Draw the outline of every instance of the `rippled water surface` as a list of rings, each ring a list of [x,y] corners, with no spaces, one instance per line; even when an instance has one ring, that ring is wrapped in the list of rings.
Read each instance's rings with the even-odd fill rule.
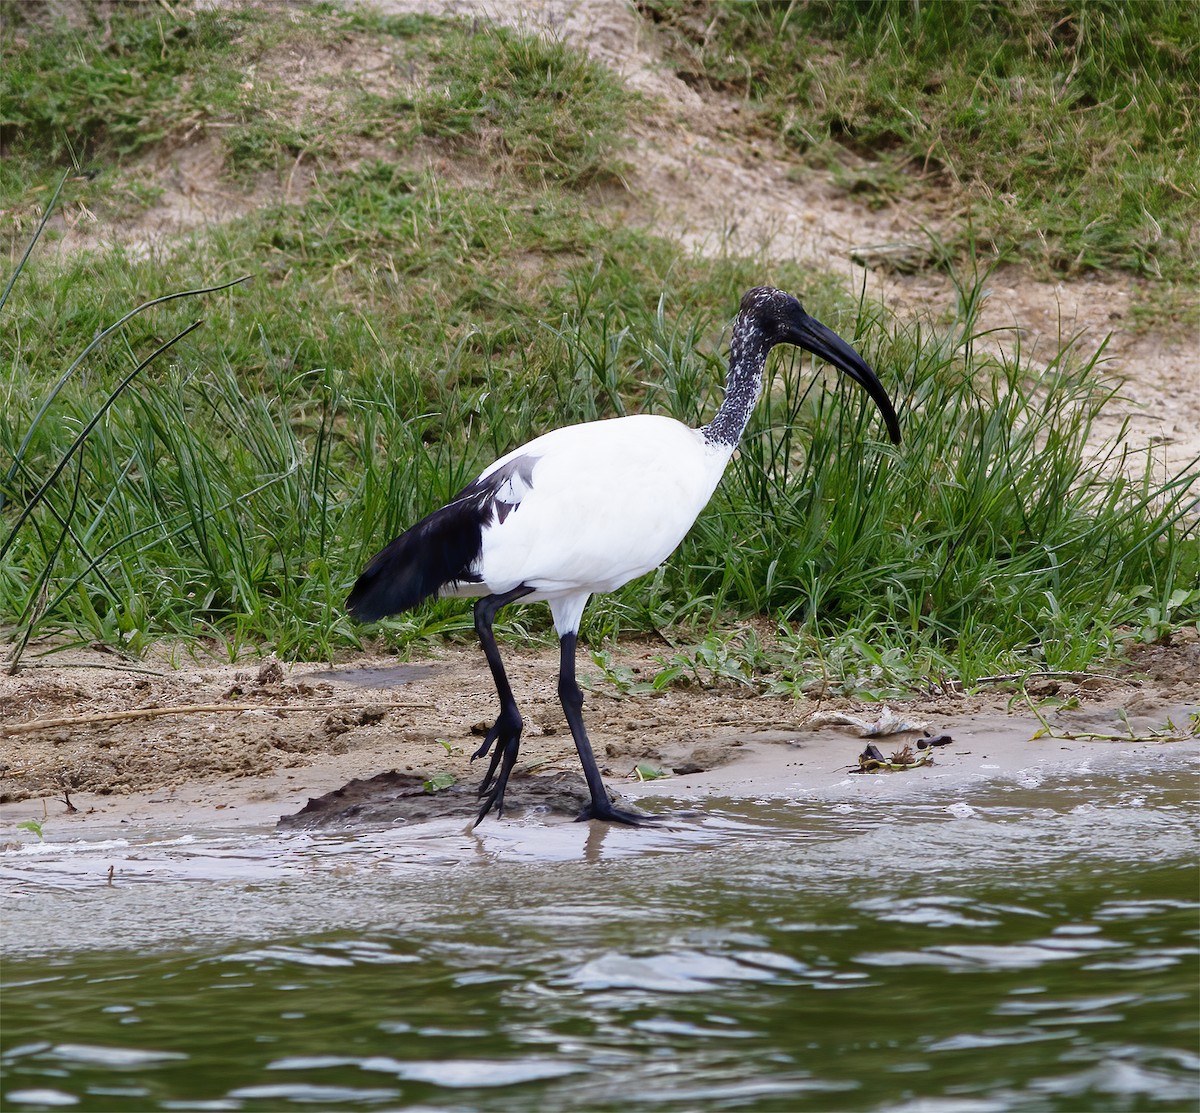
[[[1113,781],[1060,782],[1033,791],[993,787],[959,799],[864,809],[842,802],[713,805],[663,831],[590,830],[587,825],[494,824],[477,839],[450,825],[352,836],[278,836],[269,831],[32,846],[0,856],[6,888],[3,987],[4,1108],[114,1110],[442,1109],[463,1110],[891,1110],[978,1113],[1006,1110],[1192,1110],[1200,1100],[1197,1047],[1197,886],[1194,773],[1180,769],[1134,785]]]

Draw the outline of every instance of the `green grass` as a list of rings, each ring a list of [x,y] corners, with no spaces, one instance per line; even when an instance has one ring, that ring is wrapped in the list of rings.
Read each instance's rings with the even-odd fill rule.
[[[904,371],[893,387],[905,401],[905,444],[896,451],[869,442],[865,452],[854,447],[870,433],[848,398],[840,407],[829,392],[815,392],[807,375],[785,363],[777,392],[760,411],[737,468],[686,545],[693,592],[709,592],[719,606],[732,596],[739,611],[777,615],[794,630],[837,641],[848,634],[880,656],[899,649],[910,666],[919,645],[928,649],[928,671],[976,677],[987,659],[1000,671],[1040,664],[1052,669],[1079,669],[1114,652],[1122,626],[1144,626],[1168,599],[1187,603],[1176,617],[1196,616],[1200,547],[1196,538],[1200,470],[1195,463],[1161,487],[1149,480],[1151,460],[1090,453],[1092,425],[1116,389],[1104,386],[1097,359],[1077,360],[1067,347],[1045,364],[1029,362],[1017,348],[996,358],[978,353],[974,314],[979,287],[966,287],[959,317],[947,334],[896,325],[867,310],[857,327],[865,353],[874,366]],[[717,555],[737,551],[736,563]]]
[[[249,166],[265,161],[253,140],[267,122],[279,128],[281,112],[295,94],[254,77],[256,68],[272,49],[312,39],[318,31],[329,34],[321,20],[328,8],[297,10],[284,20],[254,8],[203,11],[179,17],[164,7],[150,12],[135,6],[113,8],[103,17],[92,8],[88,27],[59,23],[48,29],[24,22],[21,5],[8,4],[2,41],[5,63],[0,80],[0,125],[22,172],[71,156],[84,167],[99,167],[162,145],[218,130],[235,165],[250,147]],[[4,177],[5,186],[13,186],[16,167]],[[276,149],[290,144],[286,137],[275,142]]]
[[[197,12],[144,5],[81,7],[86,24],[34,23],[31,7],[7,2],[0,13],[0,138],[7,156],[0,160],[0,210],[6,211],[6,232],[17,237],[28,235],[64,165],[76,168],[64,194],[63,208],[86,219],[94,215],[104,223],[134,216],[157,200],[162,191],[154,171],[139,161],[152,152],[170,154],[176,147],[210,139],[222,160],[227,187],[235,190],[261,172],[289,170],[299,157],[317,158],[337,152],[357,130],[358,120],[342,106],[358,99],[356,91],[313,79],[326,104],[306,109],[296,91],[273,77],[278,61],[348,35],[346,22],[324,5],[267,12],[250,6]],[[190,188],[209,189],[210,183],[188,179]]]
[[[275,204],[144,257],[115,250],[56,259],[36,249],[0,312],[0,622],[18,647],[39,636],[102,642],[138,652],[165,638],[228,656],[271,649],[287,657],[328,657],[365,644],[397,645],[471,629],[467,604],[443,600],[374,629],[353,626],[341,604],[362,563],[394,534],[449,497],[498,454],[555,425],[650,409],[696,424],[711,416],[724,382],[723,336],[742,291],[766,278],[758,260],[699,260],[642,231],[608,225],[580,188],[613,179],[622,149],[617,89],[565,48],[448,24],[367,16],[332,20],[336,35],[378,34],[422,75],[441,75],[406,104],[352,91],[344,131],[406,151],[418,141],[499,165],[475,188],[376,158],[319,166],[302,203]],[[808,360],[786,354],[721,489],[679,552],[663,569],[588,608],[585,638],[663,631],[684,647],[664,662],[665,679],[749,677],[761,690],[807,691],[814,676],[829,690],[886,693],[926,675],[964,678],[1027,667],[1081,668],[1116,652],[1123,637],[1153,638],[1200,617],[1197,469],[1161,485],[1135,461],[1092,460],[1088,434],[1109,393],[1099,365],[1066,349],[1039,363],[1011,346],[1004,357],[986,355],[974,322],[984,276],[965,275],[958,314],[948,325],[901,324],[821,276],[772,264],[770,281],[804,292],[809,310],[859,345],[898,401],[906,443],[891,448],[861,393],[814,375]],[[140,304],[168,292],[216,286],[247,274],[250,284],[157,304],[131,317],[55,385],[97,335]],[[5,172],[32,192],[53,168],[52,150],[25,148]],[[768,645],[726,625],[762,615],[775,633]],[[547,617],[534,607],[508,619],[528,636],[543,636]],[[609,104],[607,131],[581,113],[592,94]],[[504,100],[518,128],[504,137],[494,106]],[[231,41],[225,67],[245,62]],[[561,73],[571,97],[550,95]]]
[[[606,69],[563,45],[500,28],[480,30],[465,22],[414,16],[385,18],[368,11],[343,12],[328,4],[286,8],[242,6],[199,11],[138,5],[88,10],[89,26],[27,23],[22,5],[8,3],[0,24],[0,135],[9,156],[0,162],[0,207],[17,216],[18,233],[36,224],[36,207],[68,162],[81,171],[70,183],[67,200],[109,218],[133,214],[156,198],[136,157],[211,137],[224,158],[223,175],[234,186],[265,172],[289,173],[295,164],[356,159],[368,141],[405,150],[424,137],[530,181],[580,186],[621,181],[626,119],[640,104]],[[363,70],[388,66],[406,71],[408,94],[386,97],[369,91]],[[363,64],[320,68],[323,56],[342,51]],[[285,76],[298,57],[305,59],[298,85]],[[381,57],[365,53],[381,46]]]
[[[139,649],[158,638],[192,638],[230,654],[268,646],[288,656],[327,655],[362,642],[339,604],[365,558],[398,530],[451,495],[495,455],[554,424],[652,408],[694,423],[713,411],[723,380],[719,338],[753,265],[693,261],[651,236],[607,231],[566,207],[498,206],[493,191],[454,190],[377,165],[333,180],[305,206],[285,206],[233,224],[198,248],[155,262],[83,257],[68,271],[34,265],[20,278],[8,307],[27,342],[7,342],[0,452],[12,458],[72,345],[170,277],[234,272],[279,252],[250,287],[166,304],[135,318],[68,383],[32,439],[6,497],[6,515],[27,503],[130,368],[198,315],[207,321],[119,396],[13,539],[0,567],[0,601],[16,632],[64,632]],[[729,476],[675,559],[653,576],[593,605],[585,632],[591,638],[769,614],[804,645],[869,646],[885,658],[968,678],[1022,661],[1076,669],[1105,656],[1177,592],[1198,586],[1200,547],[1180,523],[1195,522],[1195,475],[1161,488],[1087,461],[1089,426],[1105,400],[1095,365],[1060,355],[1047,366],[980,355],[972,314],[979,290],[966,288],[960,317],[947,333],[902,326],[817,286],[809,307],[858,342],[900,402],[906,442],[899,450],[884,444],[873,411],[846,385],[815,382],[804,359],[784,357]],[[465,604],[446,600],[384,627],[392,643],[469,626]],[[516,258],[539,260],[524,289],[500,284]],[[352,253],[360,266],[339,274],[333,262]],[[1191,597],[1171,620],[1195,621]]]
[[[620,150],[629,144],[624,135],[632,98],[608,70],[562,43],[515,33],[500,26],[482,36],[459,24],[432,48],[433,69],[429,77],[430,88],[398,108],[413,107],[422,133],[452,140],[488,158],[497,158],[533,182],[551,181],[569,186],[621,181]]]
[[[811,164],[832,166],[846,189],[883,204],[926,198],[932,188],[974,212],[974,237],[990,240],[998,254],[1064,273],[1113,268],[1195,282],[1198,272],[1196,227],[1200,210],[1200,5],[1147,0],[839,0],[729,4],[706,0],[639,0],[638,9],[667,33],[689,78],[741,96],[760,109],[762,120]]]

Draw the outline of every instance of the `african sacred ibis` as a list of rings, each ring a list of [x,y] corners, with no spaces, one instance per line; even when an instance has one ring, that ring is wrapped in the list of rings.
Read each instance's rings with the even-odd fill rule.
[[[402,533],[372,559],[351,590],[346,606],[355,619],[372,621],[407,610],[436,595],[481,596],[474,607],[474,624],[498,692],[500,713],[473,758],[492,756],[478,793],[483,801],[476,824],[493,808],[502,816],[506,786],[518,754],[523,724],[493,636],[493,619],[499,608],[518,600],[548,602],[560,641],[559,696],[582,764],[591,799],[580,818],[640,824],[649,818],[616,808],[607,795],[582,719],[582,695],[575,676],[577,629],[586,603],[592,593],[611,591],[655,568],[676,548],[710,498],[744,430],[761,391],[767,354],[782,342],[807,349],[839,368],[865,389],[880,410],[892,442],[900,443],[900,431],[893,405],[875,373],[848,344],[805,312],[796,297],[764,286],[746,292],[733,326],[725,397],[710,424],[696,430],[668,417],[643,414],[558,428],[514,450],[488,467],[450,502]]]

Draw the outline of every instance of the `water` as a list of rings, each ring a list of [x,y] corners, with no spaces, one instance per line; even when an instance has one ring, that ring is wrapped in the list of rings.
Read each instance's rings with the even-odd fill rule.
[[[633,831],[536,822],[493,824],[474,838],[449,824],[352,836],[278,836],[269,831],[147,836],[25,848],[0,857],[8,892],[3,979],[3,1092],[5,1109],[152,1110],[884,1110],[961,1113],[1019,1110],[1193,1110],[1199,1105],[1195,775],[1180,767],[1133,779],[1109,776],[1048,783],[1033,791],[997,784],[964,796],[865,808],[843,801],[713,803],[669,830]]]

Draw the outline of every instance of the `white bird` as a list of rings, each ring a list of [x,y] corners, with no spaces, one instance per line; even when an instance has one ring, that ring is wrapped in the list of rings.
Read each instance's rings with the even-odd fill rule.
[[[652,818],[615,808],[605,789],[582,719],[582,695],[575,676],[577,631],[585,605],[593,593],[611,591],[655,568],[673,552],[707,503],[735,449],[760,394],[767,354],[781,342],[807,349],[838,367],[866,390],[880,410],[893,443],[901,440],[893,403],[874,372],[846,342],[807,314],[794,296],[762,286],[745,294],[732,330],[726,394],[712,422],[696,430],[668,417],[643,414],[567,426],[544,434],[493,463],[451,501],[402,533],[368,563],[345,603],[354,618],[367,622],[409,610],[427,598],[442,595],[478,596],[473,621],[498,692],[500,713],[472,760],[493,753],[478,794],[483,800],[476,824],[493,808],[502,817],[505,791],[518,754],[523,724],[493,636],[493,619],[500,607],[517,600],[548,602],[560,641],[559,695],[581,762],[591,798],[580,817],[638,825]]]

